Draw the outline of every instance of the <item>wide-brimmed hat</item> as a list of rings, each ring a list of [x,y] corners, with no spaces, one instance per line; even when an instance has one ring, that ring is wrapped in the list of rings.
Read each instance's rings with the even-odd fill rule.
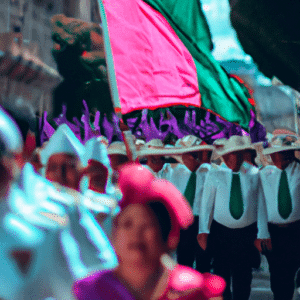
[[[168,147],[164,146],[160,140],[154,140],[147,148],[145,147],[142,148],[139,153],[139,156],[154,155],[168,156],[173,158],[180,162],[181,162],[181,155],[185,153],[192,152],[205,151],[203,150],[213,151],[214,149],[213,145],[208,145],[201,139],[197,137],[192,135],[188,135],[180,139],[176,142],[175,146],[168,145]]]
[[[227,139],[225,138],[220,138],[222,139],[218,139],[213,142],[214,149],[211,157],[211,161],[215,161],[219,159],[220,159],[221,156],[218,153],[218,149],[223,148],[225,145]]]
[[[300,143],[299,136],[291,132],[289,133],[280,133],[280,131],[276,131],[277,134],[273,134],[273,137],[269,143],[269,147],[263,150],[263,155],[268,155],[273,153],[291,150],[300,150]]]
[[[140,147],[138,151],[138,155],[140,158],[148,156],[162,156],[169,157],[173,155],[174,153],[174,147],[166,147],[163,142],[159,139],[154,139],[140,146]]]
[[[176,154],[182,154],[190,152],[195,152],[207,150],[208,151],[213,151],[214,147],[211,145],[209,145],[200,138],[193,135],[188,135],[176,141],[174,150],[176,150]]]
[[[110,144],[107,150],[108,155],[113,155],[115,154],[127,156],[126,147],[124,143],[124,142],[119,141],[115,141]]]
[[[193,215],[192,210],[185,198],[176,187],[167,180],[157,179],[154,176],[148,169],[139,164],[131,163],[121,168],[119,176],[119,186],[123,196],[122,200],[118,203],[123,210],[128,204],[147,204],[157,200],[162,203],[168,211],[171,221],[171,230],[168,236],[168,244],[171,249],[176,247],[179,240],[180,229],[185,229],[193,223]]]
[[[256,151],[252,143],[251,142],[251,138],[248,136],[240,136],[234,135],[227,139],[223,139],[219,141],[215,141],[214,146],[215,144],[215,151],[218,156],[222,156],[229,153],[245,150],[251,150]]]

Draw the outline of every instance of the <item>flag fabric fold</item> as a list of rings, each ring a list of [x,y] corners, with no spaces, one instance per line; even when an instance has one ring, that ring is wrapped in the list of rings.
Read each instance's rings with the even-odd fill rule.
[[[250,96],[240,82],[229,76],[211,54],[212,44],[209,29],[199,1],[195,0],[100,0],[104,6],[107,24],[101,24],[108,27],[110,41],[121,105],[122,114],[144,109],[154,109],[179,105],[189,107],[202,108],[213,113],[230,122],[238,124],[245,130],[249,132],[250,111],[255,109],[248,100]]]
[[[155,109],[161,107],[167,107],[175,105],[195,106],[200,108],[200,95],[198,87],[196,68],[191,55],[163,16],[156,11],[143,1],[129,0],[108,1],[104,0],[103,2],[105,10],[116,76],[117,83],[121,105],[122,114],[146,108]]]

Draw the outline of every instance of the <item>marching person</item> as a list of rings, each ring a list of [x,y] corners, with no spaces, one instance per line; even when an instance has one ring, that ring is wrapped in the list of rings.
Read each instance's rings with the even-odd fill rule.
[[[209,274],[202,275],[190,268],[177,265],[168,254],[177,247],[180,228],[186,228],[193,222],[193,216],[189,206],[179,191],[168,181],[155,178],[150,171],[138,164],[129,164],[120,170],[119,184],[124,198],[120,201],[121,210],[114,222],[112,241],[117,253],[119,261],[119,265],[115,270],[97,272],[75,283],[74,292],[78,300],[107,300],[138,300],[203,299],[220,299],[225,286],[222,278]]]
[[[117,171],[119,167],[128,162],[129,162],[127,155],[125,143],[120,141],[115,141],[110,144],[108,148],[108,155],[110,160],[111,168],[115,171]]]
[[[196,270],[203,273],[206,272],[210,272],[211,266],[211,257],[208,249],[203,250],[199,245],[197,239],[199,223],[200,202],[201,204],[205,179],[211,168],[210,160],[214,147],[205,143],[201,139],[191,135],[189,135],[177,141],[173,150],[176,157],[180,155],[183,164],[179,164],[171,170],[171,173],[169,179],[181,192],[186,198],[193,209],[194,223],[187,229],[180,232],[180,241],[177,250],[177,259],[178,263],[186,266],[193,267],[194,261],[196,261]]]
[[[262,193],[259,189],[259,177],[257,168],[245,162],[243,154],[249,151],[255,152],[254,148],[249,137],[245,136],[232,136],[227,141],[223,141],[224,146],[220,145],[217,149],[217,154],[222,158],[227,166],[219,167],[208,174],[205,181],[203,195],[200,208],[199,225],[199,242],[204,250],[207,245],[207,237],[211,234],[213,247],[212,246],[213,266],[214,273],[225,278],[227,285],[224,295],[224,299],[243,300],[249,299],[251,290],[252,272],[252,268],[256,263],[257,255],[257,251],[254,245],[257,232],[257,202]],[[232,293],[230,289],[232,281]]]
[[[155,176],[159,178],[163,178],[169,180],[170,167],[170,163],[178,164],[178,161],[172,157],[171,157],[173,153],[172,149],[175,149],[170,144],[166,147],[160,139],[153,139],[144,145],[139,149],[138,154],[141,157],[146,157],[146,163],[145,167],[149,169]]]
[[[300,176],[300,166],[299,162],[295,157],[295,151],[300,149],[299,137],[291,134],[278,134],[273,136],[268,148],[263,150],[263,155],[270,155],[274,164],[267,166],[259,172],[264,193],[264,197],[260,199],[258,214],[262,229],[261,233],[258,237],[258,249],[267,249],[266,256],[269,264],[271,287],[274,296],[274,300],[284,299],[289,300],[293,298],[295,286],[294,281],[296,273],[300,266],[300,243],[299,239],[300,231],[300,204],[299,200],[300,186],[299,182]]]

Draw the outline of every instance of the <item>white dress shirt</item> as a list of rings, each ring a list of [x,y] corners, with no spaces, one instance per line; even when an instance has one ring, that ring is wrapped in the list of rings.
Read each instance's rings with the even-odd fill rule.
[[[192,173],[185,165],[181,164],[177,164],[175,167],[170,169],[168,173],[167,179],[176,186],[181,193],[184,194],[188,182],[191,174]],[[199,216],[200,206],[201,201],[203,192],[205,179],[208,173],[212,168],[210,164],[204,163],[196,171],[196,191],[193,206],[193,213],[195,216]]]
[[[262,196],[262,192],[259,188],[259,177],[257,168],[245,162],[244,162],[239,172],[241,185],[243,204],[244,210],[241,218],[237,220],[233,218],[230,212],[230,200],[231,186],[233,174],[232,170],[226,167],[211,170],[206,178],[204,185],[204,189],[200,209],[199,233],[210,233],[210,226],[213,219],[219,223],[229,228],[235,229],[236,228],[243,228],[252,224],[257,221],[257,208],[258,198]]]
[[[261,222],[261,227],[265,229],[263,233],[260,238],[268,238],[267,225],[268,222],[276,224],[286,224],[292,222],[298,221],[300,218],[300,203],[299,199],[300,193],[300,164],[296,162],[292,162],[285,170],[287,175],[290,192],[292,203],[292,211],[290,215],[287,219],[283,219],[280,215],[278,209],[278,197],[279,185],[282,171],[275,166],[270,165],[261,170],[260,173],[261,184],[263,188],[264,197],[260,199],[259,206],[258,214],[262,223]]]
[[[171,172],[172,172],[172,168],[171,164],[167,163],[165,163],[160,171],[156,172],[149,166],[147,164],[143,166],[150,171],[154,176],[158,178],[163,179],[169,180]]]

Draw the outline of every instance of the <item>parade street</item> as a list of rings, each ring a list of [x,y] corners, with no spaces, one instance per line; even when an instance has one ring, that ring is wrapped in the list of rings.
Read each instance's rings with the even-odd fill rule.
[[[270,286],[270,275],[268,271],[268,265],[265,257],[263,255],[262,259],[261,268],[259,271],[254,271],[253,273],[253,277],[251,293],[250,300],[271,300],[274,298],[273,297]],[[299,300],[300,298],[295,292],[293,300]]]

